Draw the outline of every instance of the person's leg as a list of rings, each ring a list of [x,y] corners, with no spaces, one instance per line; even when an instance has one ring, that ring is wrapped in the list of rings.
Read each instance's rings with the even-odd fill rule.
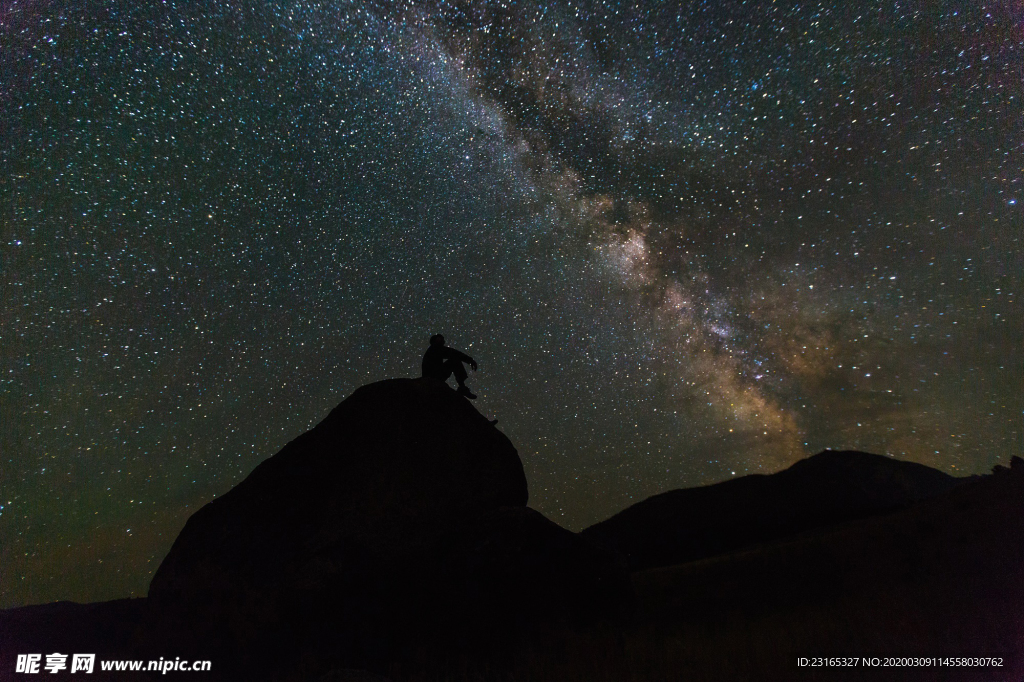
[[[453,364],[452,371],[459,386],[464,386],[468,375],[466,370],[462,362],[455,360],[449,361]]]
[[[435,368],[431,373],[424,373],[422,376],[444,382],[452,375],[451,369],[444,366]]]
[[[450,371],[455,377],[459,387],[457,392],[463,396],[470,399],[475,399],[476,395],[471,392],[465,384],[465,381],[468,375],[462,363],[456,360],[449,360],[445,362],[445,370]]]
[[[441,375],[446,381],[449,376],[454,375],[458,384],[462,385],[467,377],[467,373],[461,363],[453,359],[448,359],[443,362]]]

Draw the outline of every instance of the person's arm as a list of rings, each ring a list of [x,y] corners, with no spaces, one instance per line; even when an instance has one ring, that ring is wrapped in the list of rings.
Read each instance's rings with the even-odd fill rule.
[[[472,357],[456,349],[448,347],[452,357],[462,362],[469,364],[475,372],[477,369],[477,363]]]

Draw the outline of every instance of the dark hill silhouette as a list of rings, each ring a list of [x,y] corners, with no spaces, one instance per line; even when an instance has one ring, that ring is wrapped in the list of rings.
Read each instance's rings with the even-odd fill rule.
[[[14,675],[17,654],[62,652],[99,653],[108,658],[128,658],[131,654],[131,641],[144,616],[146,599],[133,598],[85,604],[63,601],[21,607],[0,611],[0,681],[31,679],[31,675]],[[90,679],[110,680],[113,676],[97,671],[89,675]]]
[[[409,642],[439,633],[512,632],[530,622],[584,620],[621,611],[629,595],[627,574],[614,553],[603,551],[526,507],[528,492],[522,465],[512,443],[464,398],[435,378],[388,380],[359,388],[322,422],[257,467],[244,481],[191,516],[153,578],[149,594],[151,642],[167,642],[169,638],[188,651],[207,651],[232,661],[239,677],[268,671],[303,658],[315,661],[309,672],[319,672],[329,662],[372,666]]]
[[[359,389],[318,425],[257,467],[245,481],[192,516],[154,577],[149,598],[82,605],[62,603],[0,611],[0,682],[12,678],[17,653],[96,652],[98,660],[210,659],[214,666],[202,679],[304,682],[451,680],[564,682],[856,679],[988,680],[1021,679],[1024,615],[1024,460],[985,476],[958,480],[922,466],[863,453],[824,452],[781,472],[655,496],[580,534],[571,533],[529,508],[523,467],[512,444],[454,390],[434,379],[382,381]],[[795,657],[824,655],[1005,656],[1003,668],[852,670],[797,668]],[[154,679],[160,677],[96,671],[93,679]],[[607,544],[620,546],[636,566],[661,565],[630,573],[621,554]]]
[[[463,399],[438,381],[398,379],[361,387],[337,407],[316,427],[287,444],[280,452],[259,464],[245,480],[195,513],[186,524],[152,580],[149,597],[155,601],[187,598],[203,600],[197,589],[216,595],[240,589],[259,589],[301,568],[294,565],[297,557],[325,553],[323,563],[335,559],[328,550],[343,542],[354,551],[386,554],[403,552],[436,539],[452,523],[506,506],[526,506],[528,492],[522,465],[511,442]]]
[[[663,670],[686,669],[687,679],[710,680],[749,679],[780,680],[998,681],[1024,679],[1024,461],[1014,456],[1011,469],[996,467],[994,475],[968,477],[953,489],[902,508],[697,561],[633,573],[642,623],[662,635],[644,649],[673,651],[662,659]],[[934,661],[919,668],[798,668],[794,656],[826,651],[833,655],[862,656],[941,657],[952,651],[972,651],[971,657],[998,657],[998,664],[943,667]],[[747,659],[730,671],[722,671],[722,660]]]
[[[755,544],[768,542],[810,530],[897,509],[949,490],[964,481],[923,465],[856,451],[824,451],[773,475],[750,475],[708,486],[670,491],[648,498],[607,519],[584,530],[581,535],[597,543],[613,547],[624,555],[632,571],[672,565],[726,553]]]

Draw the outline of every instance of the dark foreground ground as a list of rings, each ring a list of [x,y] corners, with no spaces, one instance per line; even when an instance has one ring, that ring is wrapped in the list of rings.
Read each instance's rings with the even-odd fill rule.
[[[312,429],[260,464],[245,480],[192,515],[154,576],[147,598],[92,604],[55,603],[0,612],[0,681],[38,679],[118,680],[172,678],[216,682],[633,682],[769,680],[1024,680],[1024,460],[985,476],[958,480],[926,467],[866,453],[825,451],[778,473],[660,494],[580,533],[571,533],[528,507],[527,480],[514,445],[467,401],[439,381],[396,379],[361,387]],[[209,660],[210,670],[167,673],[103,669],[111,660],[174,661]],[[16,673],[18,655],[68,654],[66,670]],[[70,672],[71,654],[97,654],[94,673]]]
[[[473,643],[434,641],[407,650],[376,672],[339,670],[307,679],[350,680],[620,682],[671,680],[1024,680],[1024,523],[1024,474],[1003,472],[965,484],[944,495],[900,511],[713,558],[631,574],[637,597],[636,613],[625,623],[580,629],[548,627],[523,636],[518,642],[489,640],[485,632]],[[173,651],[138,651],[132,644],[133,631],[141,620],[146,600],[126,600],[92,605],[54,604],[6,611],[0,620],[0,679],[36,678],[13,673],[16,653],[95,652],[100,660],[122,656],[173,657]],[[940,666],[938,657],[1001,657],[1002,667]],[[798,658],[853,657],[858,665],[847,668],[798,666]],[[172,678],[220,679],[226,661],[212,661],[212,672],[169,673]],[[885,667],[887,657],[937,659],[926,667]],[[151,679],[146,675],[95,671],[88,679]],[[880,659],[878,667],[866,667],[864,657]],[[64,671],[47,679],[77,678]],[[296,679],[302,679],[301,662],[297,662]]]
[[[925,501],[909,509],[706,560],[634,573],[631,577],[639,599],[636,617],[628,626],[606,632],[553,632],[517,653],[512,677],[483,673],[480,667],[452,668],[432,674],[413,672],[415,666],[395,671],[395,680],[464,680],[489,679],[639,682],[666,680],[1024,680],[1024,528],[1024,475],[1007,472],[969,483],[940,498]],[[939,657],[1001,657],[1002,667],[941,666]],[[858,665],[845,668],[798,666],[800,658],[849,657]],[[924,667],[904,667],[906,657],[918,657]],[[864,657],[881,659],[866,667]]]

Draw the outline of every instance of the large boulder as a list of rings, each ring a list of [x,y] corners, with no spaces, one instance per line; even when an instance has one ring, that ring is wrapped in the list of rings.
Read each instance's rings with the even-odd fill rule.
[[[624,563],[526,507],[528,492],[522,464],[511,442],[467,401],[443,383],[432,379],[396,379],[365,386],[343,402],[320,424],[259,465],[242,483],[196,512],[187,523],[151,582],[149,639],[192,655],[202,653],[228,662],[238,678],[259,672],[264,679],[310,676],[349,666],[375,668],[411,643],[427,641],[439,633],[521,626],[531,621],[587,618],[604,605],[619,611],[629,587]]]

